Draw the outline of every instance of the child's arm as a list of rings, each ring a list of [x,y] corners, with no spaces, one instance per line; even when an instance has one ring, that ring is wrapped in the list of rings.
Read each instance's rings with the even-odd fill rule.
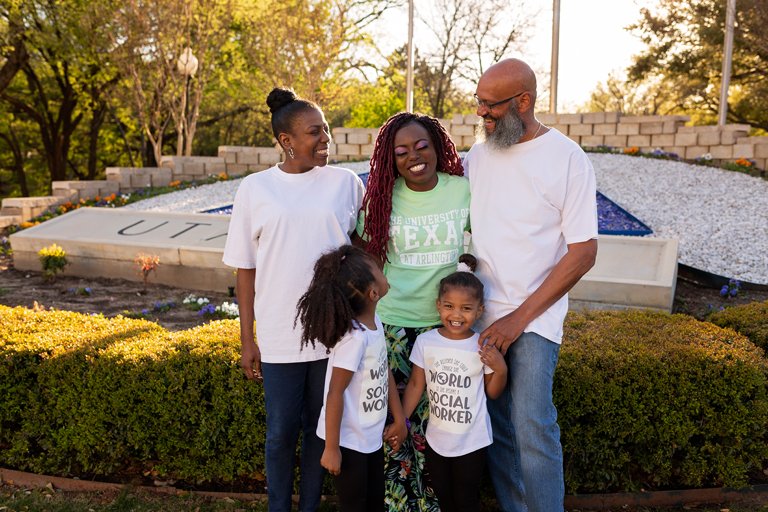
[[[424,392],[426,385],[426,381],[424,369],[413,363],[412,367],[412,371],[404,393],[403,402],[403,409],[405,417],[408,418],[412,415],[420,400]]]
[[[352,379],[354,372],[341,368],[333,367],[326,400],[325,429],[325,448],[320,461],[321,465],[333,475],[340,474],[341,461],[340,442],[340,428],[344,405],[343,400],[343,394]]]
[[[488,398],[495,399],[502,393],[507,383],[507,366],[504,358],[496,347],[491,344],[486,344],[479,350],[481,362],[493,370],[493,373],[486,374],[484,377],[485,391]]]
[[[386,426],[383,435],[384,440],[389,443],[393,451],[397,452],[409,433],[406,424],[406,418],[399,397],[395,381],[391,370],[389,370],[388,381],[388,402],[389,410],[393,417],[393,423]]]

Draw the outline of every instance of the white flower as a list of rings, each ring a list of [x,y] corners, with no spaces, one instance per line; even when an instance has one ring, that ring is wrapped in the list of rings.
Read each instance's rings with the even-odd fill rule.
[[[210,302],[208,298],[202,297],[201,297],[197,299],[197,304],[202,306]]]
[[[236,303],[224,302],[219,306],[217,306],[216,311],[224,314],[230,317],[239,317],[239,309]]]
[[[709,161],[712,160],[712,155],[709,153],[705,153],[700,157],[701,159]]]

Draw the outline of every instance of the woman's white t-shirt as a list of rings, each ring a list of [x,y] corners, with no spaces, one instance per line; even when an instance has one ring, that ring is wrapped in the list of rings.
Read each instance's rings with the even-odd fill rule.
[[[340,429],[340,446],[362,453],[372,453],[382,447],[382,436],[387,414],[388,400],[388,364],[386,344],[383,326],[377,315],[376,320],[376,330],[371,330],[360,324],[344,336],[332,350],[329,358],[325,381],[323,406],[318,421],[317,436],[325,440],[326,403],[333,367],[340,368],[354,372],[353,376],[343,394],[343,411]]]
[[[426,434],[426,438],[432,450],[445,457],[455,457],[467,454],[490,445],[493,440],[490,419],[487,412],[484,375],[494,372],[482,363],[478,351],[478,333],[465,340],[451,340],[441,335],[437,328],[418,335],[410,356],[411,362],[424,370],[430,411]]]
[[[321,254],[350,242],[350,234],[354,231],[363,194],[362,181],[353,171],[333,166],[317,167],[303,174],[284,173],[277,165],[264,171],[247,176],[239,186],[235,199],[222,261],[228,266],[247,269],[256,269],[255,302],[256,337],[263,361],[269,363],[283,363],[320,360],[327,357],[324,346],[300,348],[300,324],[293,328],[298,299],[306,292],[312,277],[314,264]]]

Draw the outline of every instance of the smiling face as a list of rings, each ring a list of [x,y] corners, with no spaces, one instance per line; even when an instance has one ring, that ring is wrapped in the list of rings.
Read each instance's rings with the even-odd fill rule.
[[[440,334],[449,339],[456,340],[463,340],[473,335],[471,328],[483,313],[483,305],[476,295],[476,291],[466,287],[448,286],[437,300],[437,308],[443,327],[439,327]]]
[[[407,188],[416,191],[427,191],[433,189],[438,184],[437,167],[437,156],[434,145],[426,128],[417,122],[413,122],[404,126],[397,131],[394,138],[394,154],[396,167],[399,174],[405,181]]]
[[[313,108],[308,108],[296,115],[291,127],[291,133],[280,133],[280,143],[286,150],[286,159],[282,169],[287,172],[306,172],[317,166],[324,166],[328,164],[329,147],[331,140],[329,127],[322,112]],[[293,148],[293,157],[292,159],[288,148]]]

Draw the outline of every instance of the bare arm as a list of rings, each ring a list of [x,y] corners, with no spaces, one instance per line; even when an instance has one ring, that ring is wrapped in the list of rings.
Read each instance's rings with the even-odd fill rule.
[[[480,344],[487,338],[489,343],[495,345],[504,355],[512,343],[522,334],[526,326],[567,293],[595,263],[597,251],[597,239],[568,245],[568,251],[555,266],[549,275],[539,287],[513,312],[497,320],[480,334]]]
[[[412,367],[412,371],[403,396],[403,409],[405,417],[410,417],[413,413],[419,402],[424,392],[426,385],[426,381],[424,369],[414,364]]]
[[[480,355],[481,361],[493,371],[493,373],[485,374],[484,379],[485,391],[488,398],[494,399],[500,396],[507,384],[508,369],[504,358],[494,345],[488,344],[480,348]]]
[[[261,357],[259,348],[256,344],[254,332],[254,310],[256,269],[237,268],[236,290],[240,320],[241,360],[241,366],[248,380],[261,379]]]
[[[326,411],[325,418],[325,448],[321,458],[321,465],[333,475],[340,474],[341,459],[340,444],[340,426],[344,408],[343,395],[355,372],[333,366],[325,407]]]
[[[393,417],[393,422],[386,427],[383,434],[383,438],[389,443],[393,451],[398,451],[408,434],[405,420],[406,420],[400,400],[394,378],[390,369],[389,371],[388,382],[388,404],[389,410]]]

